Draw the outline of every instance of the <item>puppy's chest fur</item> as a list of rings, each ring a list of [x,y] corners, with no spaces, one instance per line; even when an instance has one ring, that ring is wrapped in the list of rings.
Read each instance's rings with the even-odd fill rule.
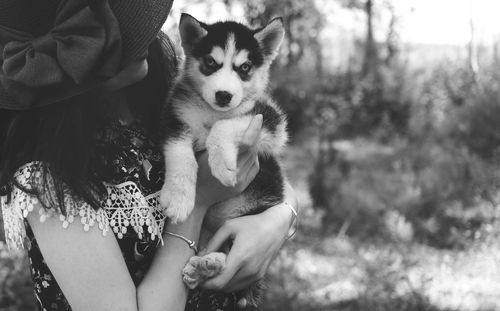
[[[224,112],[214,110],[200,98],[196,96],[192,96],[191,98],[177,99],[173,97],[171,103],[173,109],[172,110],[183,124],[185,125],[184,131],[188,132],[193,139],[193,147],[196,152],[205,149],[207,137],[216,121],[234,119],[236,122],[238,118],[255,115],[258,110],[255,109],[257,105],[264,105],[264,97],[260,100],[256,98],[247,100],[242,103],[236,108],[232,110]]]

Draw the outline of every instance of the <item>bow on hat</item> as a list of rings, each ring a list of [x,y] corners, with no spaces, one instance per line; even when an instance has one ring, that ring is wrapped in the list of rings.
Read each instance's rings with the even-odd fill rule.
[[[121,59],[121,39],[118,23],[110,8],[107,0],[93,1],[73,0],[65,0],[58,8],[53,28],[43,36],[36,37],[29,33],[0,26],[0,49],[3,44],[3,63],[1,68],[0,75],[3,81],[7,80],[9,85],[15,90],[17,83],[32,88],[53,86],[71,81],[79,86],[93,74],[101,77],[111,77],[117,73]]]

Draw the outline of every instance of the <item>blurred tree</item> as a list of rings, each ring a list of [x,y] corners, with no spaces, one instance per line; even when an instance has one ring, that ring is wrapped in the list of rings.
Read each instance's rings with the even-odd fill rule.
[[[346,187],[347,182],[359,183],[352,188],[364,187],[355,175],[360,173],[350,160],[344,158],[335,146],[337,142],[362,138],[387,143],[399,137],[405,137],[412,103],[408,90],[411,84],[407,74],[405,64],[401,61],[399,52],[401,44],[398,35],[398,17],[391,1],[373,0],[337,0],[346,8],[363,12],[366,18],[364,34],[360,42],[359,56],[360,64],[359,68],[351,67],[345,72],[330,74],[330,78],[318,83],[311,100],[312,124],[317,131],[318,149],[315,155],[314,170],[309,179],[311,196],[316,207],[325,209],[324,225],[326,230],[338,229],[347,223],[359,228],[372,224],[375,231],[383,221],[375,218],[395,196],[393,192],[401,182],[395,177],[389,177],[395,180],[383,190],[383,184],[378,185],[377,192],[371,193],[373,200],[367,200],[355,190]],[[374,32],[378,26],[387,33],[384,41],[377,42]],[[389,17],[388,24],[382,27],[380,21],[382,15]],[[372,187],[371,177],[367,175],[366,188]]]
[[[363,76],[367,75],[371,73],[373,74],[377,72],[378,54],[377,48],[373,33],[373,0],[367,0],[364,4],[364,9],[366,16],[366,37],[364,58],[362,72]]]
[[[472,75],[474,83],[476,80],[477,82],[477,77],[479,68],[477,52],[476,40],[475,27],[475,23],[472,14],[469,20],[469,24],[470,34],[468,46],[468,61],[469,69]]]
[[[253,26],[263,26],[273,18],[278,16],[282,17],[285,30],[285,37],[280,50],[280,55],[274,63],[271,84],[274,97],[286,111],[289,119],[289,127],[292,137],[306,124],[306,112],[313,103],[308,101],[309,95],[322,80],[325,74],[323,63],[323,47],[320,34],[326,24],[324,11],[322,12],[318,3],[329,0],[306,0],[302,1],[290,0],[256,0],[252,1],[235,0],[231,3],[238,3],[244,6],[247,19]]]
[[[396,28],[398,24],[398,17],[395,11],[394,5],[391,1],[387,1],[386,6],[387,10],[390,15],[390,19],[387,32],[386,41],[386,47],[387,51],[384,60],[385,65],[389,66],[393,65],[395,61],[399,55],[401,42],[400,42],[398,33]]]
[[[251,24],[262,26],[274,17],[279,16],[283,18],[286,36],[284,43],[284,52],[286,56],[285,67],[289,69],[295,69],[299,64],[302,58],[308,53],[314,55],[315,65],[311,68],[315,68],[317,75],[321,77],[323,73],[322,56],[322,47],[319,35],[325,24],[325,18],[316,5],[315,1],[311,0],[302,1],[290,0],[257,0],[253,1],[244,1],[247,11],[247,16]]]
[[[365,32],[364,53],[362,67],[362,76],[372,75],[376,75],[378,71],[378,62],[379,60],[377,44],[374,37],[374,13],[375,9],[374,5],[374,0],[340,0],[341,4],[349,8],[360,10],[364,12],[366,16],[366,28]]]

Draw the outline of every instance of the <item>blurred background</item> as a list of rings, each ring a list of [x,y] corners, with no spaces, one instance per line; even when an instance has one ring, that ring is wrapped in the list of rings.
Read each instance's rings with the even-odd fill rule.
[[[270,88],[274,97],[288,113],[291,143],[284,157],[288,176],[298,195],[300,203],[300,231],[294,239],[288,242],[270,269],[266,303],[262,310],[374,310],[491,311],[500,309],[500,209],[499,205],[500,116],[500,1],[490,0],[175,0],[173,9],[164,29],[179,47],[177,24],[181,12],[186,12],[207,23],[230,18],[260,27],[276,15],[284,18],[286,37],[273,68]],[[0,310],[32,310],[31,282],[24,255],[9,253],[0,241]]]

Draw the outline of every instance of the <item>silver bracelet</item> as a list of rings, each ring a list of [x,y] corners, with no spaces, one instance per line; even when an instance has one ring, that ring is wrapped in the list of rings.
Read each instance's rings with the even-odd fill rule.
[[[283,204],[289,208],[292,213],[294,217],[291,222],[289,226],[289,233],[286,239],[287,240],[289,240],[295,236],[298,230],[298,214],[295,208],[290,204],[286,202],[283,202]],[[293,226],[293,230],[292,232],[292,228]]]
[[[191,249],[195,252],[195,255],[199,254],[198,253],[198,249],[196,245],[196,242],[185,237],[181,235],[174,233],[166,231],[164,231],[164,233],[178,238],[186,242]]]

